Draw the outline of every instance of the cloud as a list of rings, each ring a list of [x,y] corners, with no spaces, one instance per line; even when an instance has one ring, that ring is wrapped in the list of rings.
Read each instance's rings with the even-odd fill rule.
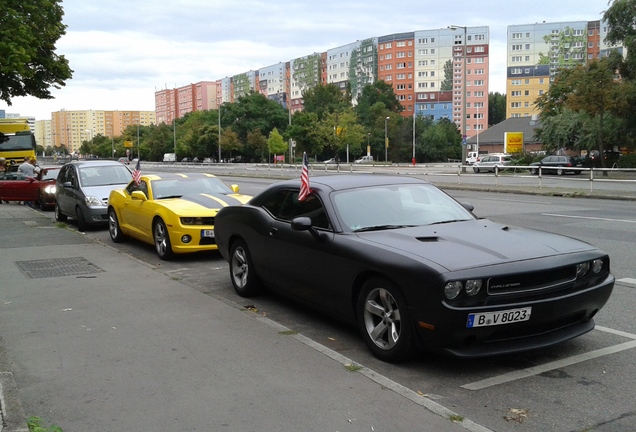
[[[8,112],[34,116],[38,119],[49,119],[51,112],[61,110],[154,110],[154,92],[159,89],[177,87],[201,81],[211,81],[287,61],[316,52],[323,52],[355,41],[377,36],[447,27],[452,24],[466,26],[488,26],[490,30],[490,91],[505,93],[506,69],[507,25],[528,23],[597,20],[606,6],[605,0],[563,0],[559,1],[537,0],[531,4],[486,0],[479,2],[460,2],[458,7],[411,0],[403,0],[398,7],[384,1],[347,2],[328,0],[317,2],[281,0],[276,2],[256,0],[183,0],[176,2],[162,2],[146,0],[112,0],[108,2],[77,0],[64,0],[62,4],[65,11],[64,22],[67,26],[67,34],[58,41],[57,52],[67,58],[75,74],[62,89],[53,91],[54,100],[38,100],[34,98],[14,98],[12,107],[0,106]]]

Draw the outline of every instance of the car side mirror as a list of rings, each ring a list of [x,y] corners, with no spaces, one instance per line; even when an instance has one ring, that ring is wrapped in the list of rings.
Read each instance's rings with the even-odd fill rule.
[[[137,190],[132,192],[131,197],[133,200],[137,200],[146,201],[147,199],[147,198],[144,192]]]
[[[471,212],[474,210],[474,206],[472,204],[464,202],[460,203],[464,208]]]
[[[309,231],[312,236],[318,240],[322,239],[321,238],[321,234],[316,231],[312,225],[311,218],[307,217],[297,217],[291,221],[291,229],[298,231]]]
[[[236,184],[232,184],[230,187],[233,192],[235,193],[239,193],[239,186]]]

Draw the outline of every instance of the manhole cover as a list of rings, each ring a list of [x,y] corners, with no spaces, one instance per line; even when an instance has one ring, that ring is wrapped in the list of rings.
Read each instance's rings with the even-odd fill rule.
[[[81,257],[72,257],[70,258],[64,258],[26,261],[17,261],[16,264],[24,274],[31,278],[40,278],[82,275],[102,272],[105,271]]]

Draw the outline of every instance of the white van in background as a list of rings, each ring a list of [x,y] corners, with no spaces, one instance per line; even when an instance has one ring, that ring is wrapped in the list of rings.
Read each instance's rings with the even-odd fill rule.
[[[163,162],[175,162],[176,160],[176,154],[174,153],[165,153],[163,158]]]

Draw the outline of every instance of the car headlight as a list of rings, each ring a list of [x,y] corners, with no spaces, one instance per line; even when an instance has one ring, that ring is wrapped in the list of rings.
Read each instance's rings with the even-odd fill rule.
[[[474,296],[478,294],[482,286],[482,280],[478,279],[476,280],[467,280],[465,286],[465,290],[467,295],[470,296]]]
[[[583,263],[577,264],[576,271],[577,277],[581,277],[585,275],[588,271],[590,267],[590,263],[588,262]]]
[[[103,202],[96,197],[92,196],[87,196],[84,198],[85,202],[85,203],[88,207],[103,206]]]
[[[444,292],[447,299],[451,300],[457,298],[463,289],[467,296],[474,297],[480,292],[483,282],[481,279],[471,279],[463,281],[452,281],[447,283],[444,288]]]
[[[181,217],[180,220],[182,225],[214,225],[214,217]]]
[[[594,259],[596,260],[592,261],[592,270],[594,274],[599,274],[603,267],[603,260],[601,259]]]
[[[44,192],[51,195],[54,195],[56,191],[56,186],[54,185],[49,185],[44,188]]]
[[[445,294],[446,298],[450,300],[456,298],[459,294],[461,291],[463,287],[463,285],[461,281],[453,281],[447,283],[444,289]]]

